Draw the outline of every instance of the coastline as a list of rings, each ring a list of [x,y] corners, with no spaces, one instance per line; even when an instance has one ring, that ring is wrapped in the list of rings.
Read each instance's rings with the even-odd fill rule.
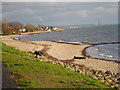
[[[92,57],[86,53],[86,49],[88,49],[90,47],[95,46],[95,44],[92,45],[84,48],[82,52],[83,56],[87,57],[88,58],[94,59],[103,60],[111,62],[120,63],[120,61],[115,60],[111,60],[99,58]]]
[[[29,51],[33,52],[37,51],[41,51],[43,50],[45,46],[47,46],[47,50],[46,53],[51,56],[61,61],[61,60],[65,61],[69,60],[73,60],[73,63],[77,64],[84,65],[89,68],[97,70],[101,70],[105,72],[106,71],[110,71],[114,73],[119,73],[118,68],[118,67],[120,63],[115,61],[106,60],[102,59],[94,58],[87,56],[85,52],[85,49],[91,46],[94,46],[92,45],[78,45],[62,43],[58,42],[48,41],[22,41],[14,40],[10,37],[24,36],[22,35],[11,35],[13,36],[9,35],[11,36],[2,36],[2,42],[4,42],[6,44],[10,46],[16,47],[18,49],[29,52]],[[74,56],[81,57],[85,57],[85,59],[74,59]]]
[[[7,45],[15,47],[17,49],[31,53],[32,56],[37,50],[38,53],[42,53],[42,57],[40,54],[37,56],[35,55],[36,58],[41,59],[43,58],[44,60],[41,61],[48,62],[52,62],[54,64],[60,65],[67,68],[71,69],[71,70],[81,74],[86,75],[98,80],[103,83],[105,83],[109,86],[112,86],[114,88],[119,88],[118,82],[120,73],[118,68],[119,68],[120,63],[113,61],[98,59],[86,56],[85,55],[85,49],[92,46],[93,45],[83,45],[63,43],[59,42],[47,41],[21,41],[13,39],[12,39],[13,37],[22,36],[22,35],[12,35],[8,36],[4,36],[0,37],[1,40],[2,38],[2,42],[6,44]],[[79,58],[74,58],[75,56]]]

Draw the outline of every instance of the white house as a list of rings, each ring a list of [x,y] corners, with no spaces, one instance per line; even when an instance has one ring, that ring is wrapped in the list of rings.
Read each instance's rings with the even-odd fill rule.
[[[25,32],[27,30],[23,29],[22,31]]]
[[[20,32],[25,32],[27,30],[25,29],[19,29]]]

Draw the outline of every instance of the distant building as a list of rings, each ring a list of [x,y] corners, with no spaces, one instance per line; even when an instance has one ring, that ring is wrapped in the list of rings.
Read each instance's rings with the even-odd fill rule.
[[[51,31],[58,30],[58,28],[56,27],[50,26],[46,26],[42,28],[44,31]]]
[[[23,32],[26,32],[26,29],[23,29]]]
[[[19,33],[20,31],[21,33],[26,32],[26,29],[19,29]]]

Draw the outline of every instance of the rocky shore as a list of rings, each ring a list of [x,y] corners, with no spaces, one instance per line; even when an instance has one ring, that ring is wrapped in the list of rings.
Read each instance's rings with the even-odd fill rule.
[[[68,68],[78,73],[79,73],[89,76],[98,80],[103,83],[105,83],[110,86],[116,89],[120,89],[119,83],[120,79],[120,73],[114,73],[110,71],[105,71],[105,72],[101,70],[96,70],[89,68],[84,65],[76,64],[74,63],[74,59],[68,60],[59,60],[47,54],[47,47],[44,48],[44,49],[38,52],[39,54],[38,53],[37,58],[41,60],[42,56],[44,57],[48,57],[47,58],[43,58],[43,61],[48,62],[52,62],[53,64],[60,65],[66,68]],[[30,53],[34,55],[31,51]],[[36,55],[35,56],[36,58]]]

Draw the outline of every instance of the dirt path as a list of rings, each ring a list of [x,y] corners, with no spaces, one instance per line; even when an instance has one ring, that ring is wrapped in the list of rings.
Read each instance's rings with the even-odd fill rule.
[[[6,68],[3,64],[2,66],[2,89],[3,89],[7,88],[5,89],[13,88],[17,88],[18,85],[17,85],[15,80],[12,78],[11,79],[12,74],[11,73],[8,69],[9,68]]]

